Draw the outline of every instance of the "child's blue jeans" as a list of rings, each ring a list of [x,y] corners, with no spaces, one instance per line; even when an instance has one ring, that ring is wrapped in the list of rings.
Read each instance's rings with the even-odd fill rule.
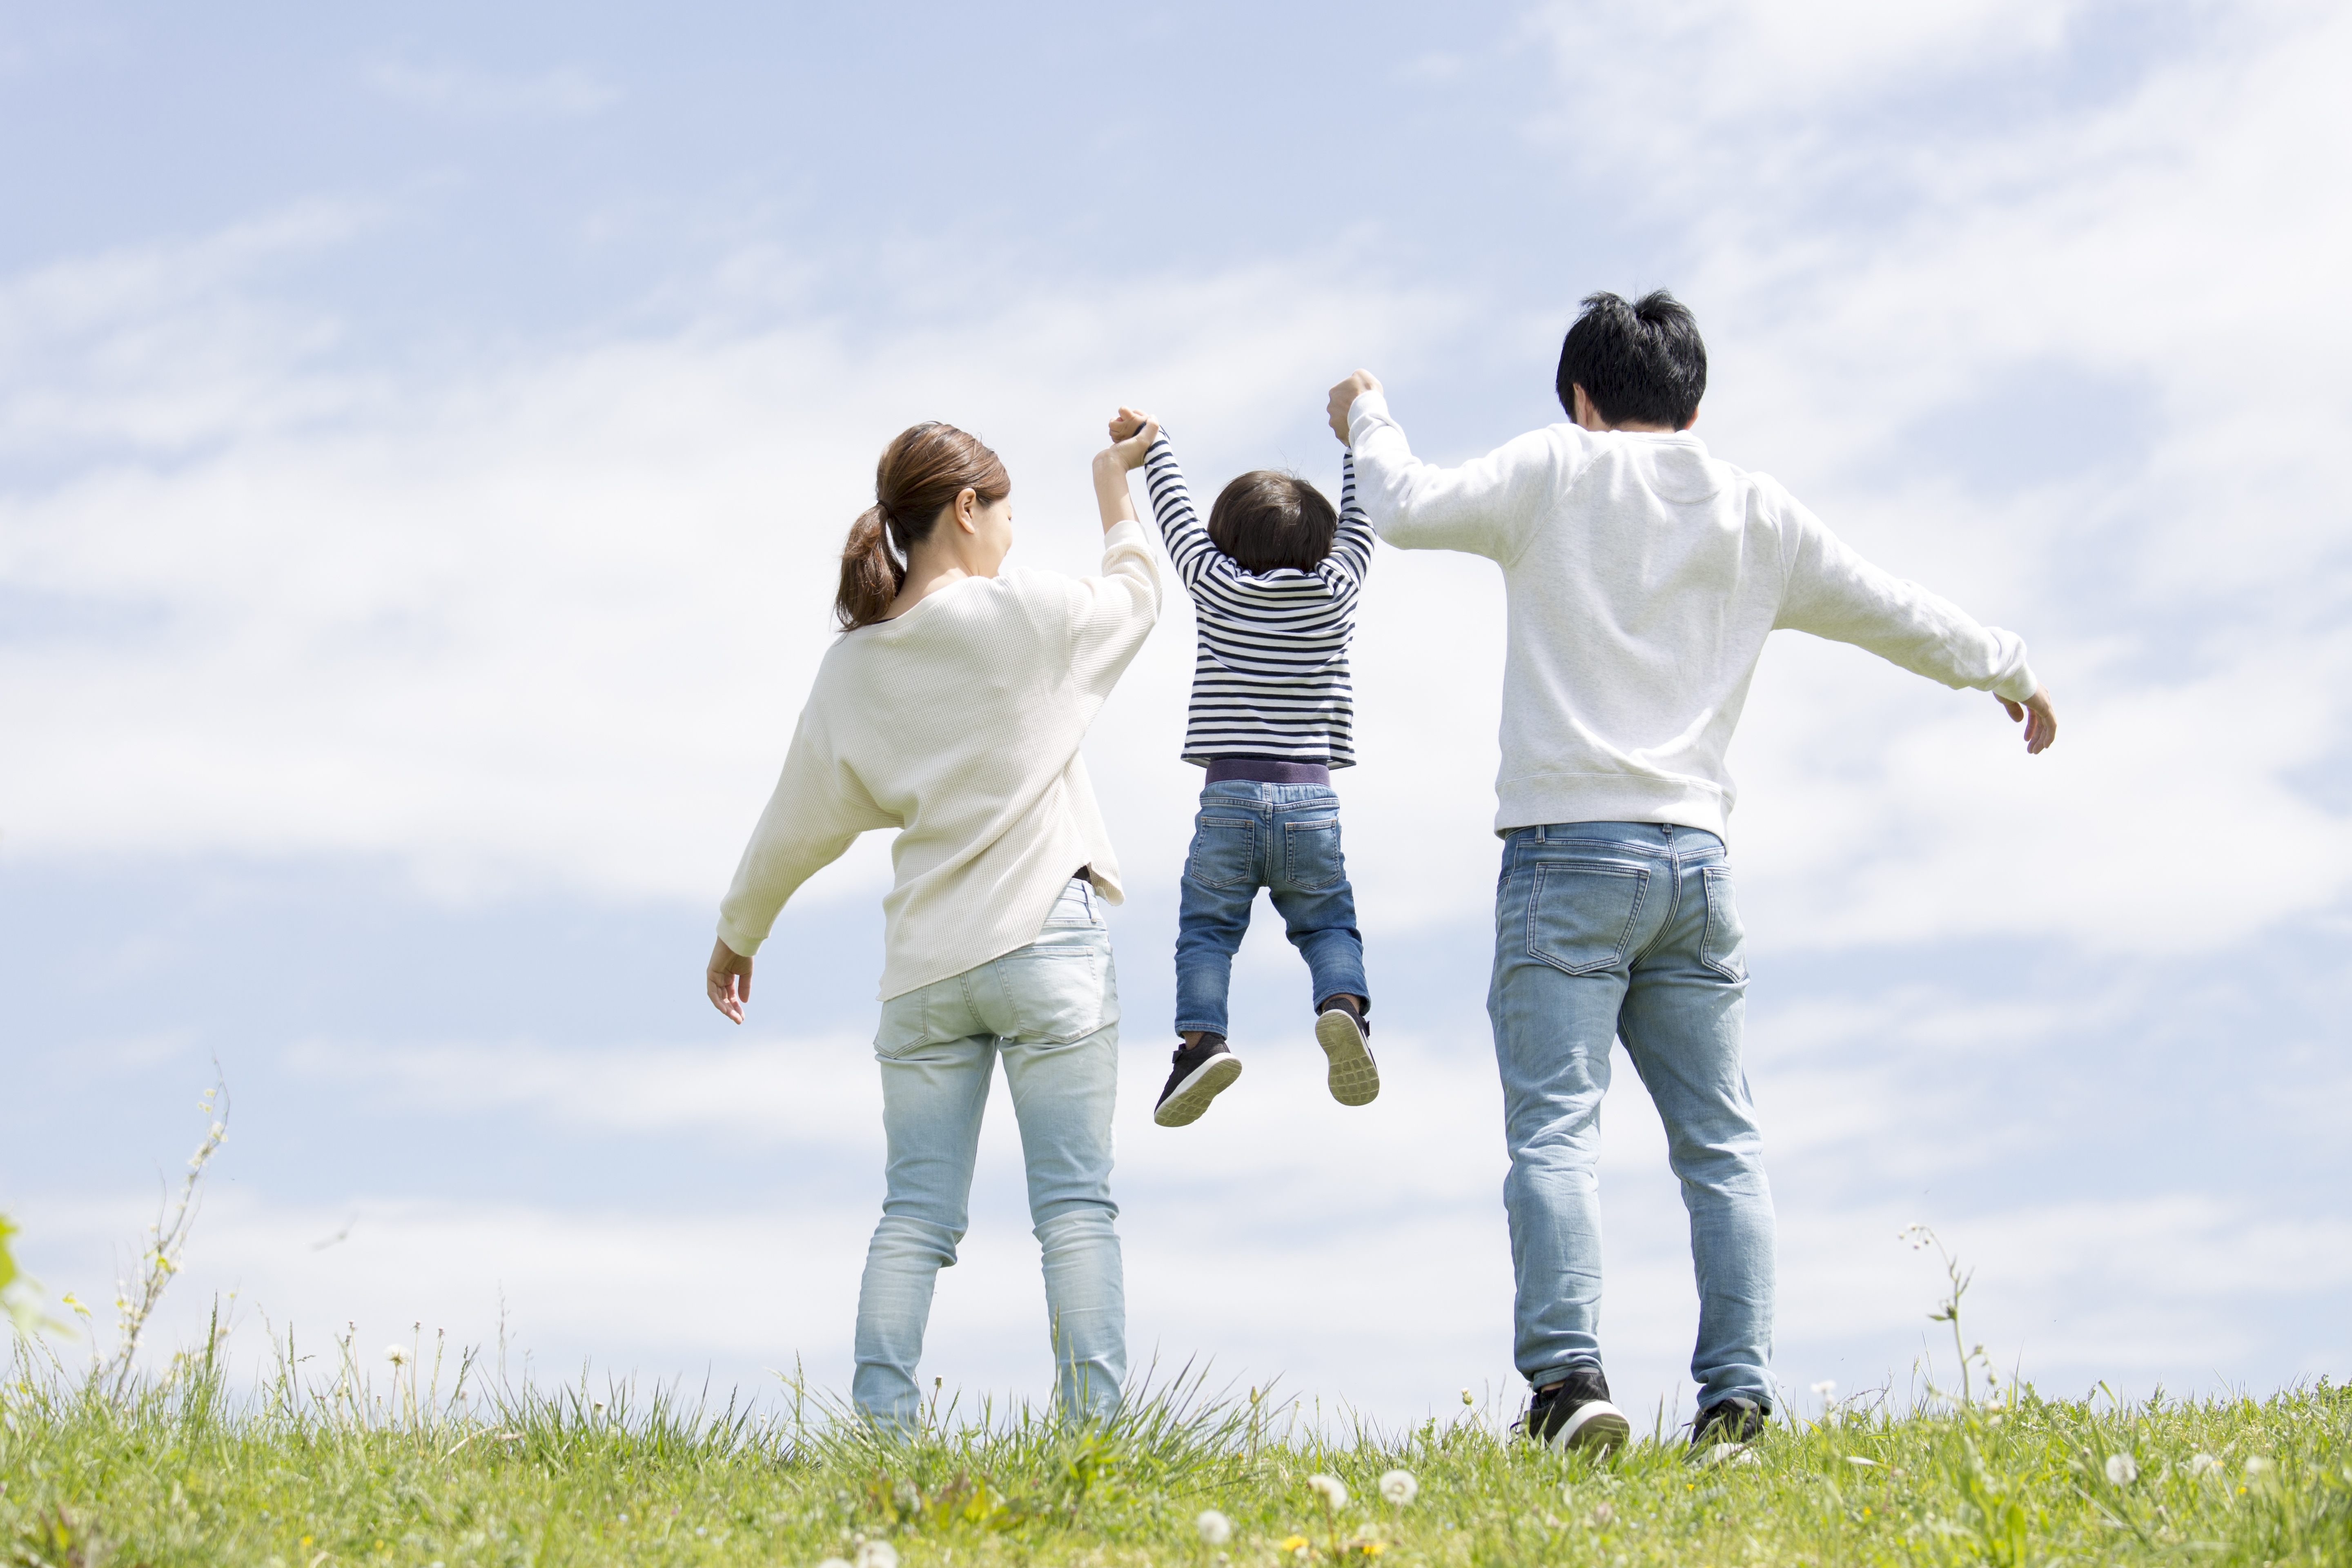
[[[1346,876],[1336,793],[1328,785],[1227,781],[1209,784],[1203,791],[1181,886],[1176,962],[1176,1032],[1228,1033],[1228,997],[1232,961],[1249,925],[1257,891],[1265,887],[1286,922],[1286,934],[1309,964],[1314,1005],[1340,993],[1369,999],[1351,888]]]

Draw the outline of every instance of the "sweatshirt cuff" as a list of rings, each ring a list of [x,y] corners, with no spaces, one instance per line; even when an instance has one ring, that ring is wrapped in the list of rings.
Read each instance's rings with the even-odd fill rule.
[[[1369,425],[1372,423],[1393,423],[1389,414],[1383,391],[1374,389],[1360,394],[1349,410],[1349,447],[1351,450],[1359,446]]]
[[[1994,694],[2008,700],[2022,703],[2030,700],[2040,689],[2040,683],[2029,664],[2021,663],[2015,671],[1993,687]]]
[[[753,957],[764,939],[751,937],[741,932],[722,916],[718,924],[716,933],[718,940],[738,955],[746,958]]]
[[[1106,561],[1121,547],[1148,549],[1149,534],[1139,519],[1125,519],[1113,525],[1103,534],[1104,556]]]

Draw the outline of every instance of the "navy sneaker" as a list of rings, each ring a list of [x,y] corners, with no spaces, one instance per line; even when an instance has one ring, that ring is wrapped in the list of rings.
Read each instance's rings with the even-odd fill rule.
[[[1154,1111],[1156,1124],[1171,1128],[1189,1124],[1202,1115],[1215,1096],[1238,1079],[1243,1066],[1230,1052],[1223,1035],[1203,1034],[1196,1046],[1180,1047],[1173,1055],[1173,1068]]]
[[[1328,1059],[1328,1085],[1332,1097],[1343,1105],[1359,1106],[1370,1103],[1380,1092],[1379,1070],[1368,1045],[1369,1026],[1353,997],[1342,994],[1327,998],[1318,1013],[1315,1037]]]
[[[1519,1428],[1530,1439],[1563,1451],[1576,1450],[1601,1456],[1624,1444],[1630,1436],[1630,1422],[1621,1409],[1611,1403],[1605,1377],[1597,1366],[1571,1366],[1566,1380],[1536,1390]]]
[[[1693,1454],[1713,1454],[1713,1449],[1742,1447],[1762,1433],[1769,1424],[1769,1407],[1748,1397],[1733,1396],[1702,1408],[1694,1423],[1690,1445]]]

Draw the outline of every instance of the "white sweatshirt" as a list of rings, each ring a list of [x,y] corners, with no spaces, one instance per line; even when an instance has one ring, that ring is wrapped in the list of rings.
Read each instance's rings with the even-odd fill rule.
[[[1954,688],[1983,688],[2021,702],[2038,689],[2018,636],[1981,626],[1953,604],[1864,562],[1775,481],[1713,458],[1692,434],[1593,433],[1565,422],[1530,433],[1454,469],[1418,461],[1379,392],[1360,395],[1349,413],[1360,496],[1382,540],[1404,549],[1452,549],[1494,558],[1504,569],[1508,620],[1496,830],[1582,820],[1667,823],[1724,834],[1736,793],[1724,760],[1768,634],[1782,626],[1847,642]]]
[[[1101,577],[1075,579],[1046,572],[1008,572],[993,579],[966,579],[932,592],[898,618],[843,634],[823,659],[776,785],[720,907],[718,936],[738,954],[754,954],[792,892],[867,829],[894,828],[895,887],[886,898],[885,1000],[971,969],[1034,942],[1062,890],[1082,866],[1111,903],[1123,900],[1117,863],[1079,750],[1087,728],[1156,621],[1162,585],[1145,531],[1129,521],[1106,532]]]

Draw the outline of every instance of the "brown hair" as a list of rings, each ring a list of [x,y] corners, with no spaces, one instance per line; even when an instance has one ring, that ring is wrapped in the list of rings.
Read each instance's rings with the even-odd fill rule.
[[[910,550],[930,536],[940,515],[966,488],[974,490],[982,506],[996,504],[1011,493],[1010,478],[997,455],[971,435],[945,423],[925,422],[903,430],[884,451],[876,468],[876,503],[855,521],[843,549],[835,613],[844,632],[879,622],[904,584]]]
[[[1282,568],[1311,571],[1330,554],[1339,521],[1332,505],[1321,492],[1297,476],[1271,470],[1255,470],[1238,477],[1223,488],[1212,509],[1206,530],[1216,547],[1253,574]]]

